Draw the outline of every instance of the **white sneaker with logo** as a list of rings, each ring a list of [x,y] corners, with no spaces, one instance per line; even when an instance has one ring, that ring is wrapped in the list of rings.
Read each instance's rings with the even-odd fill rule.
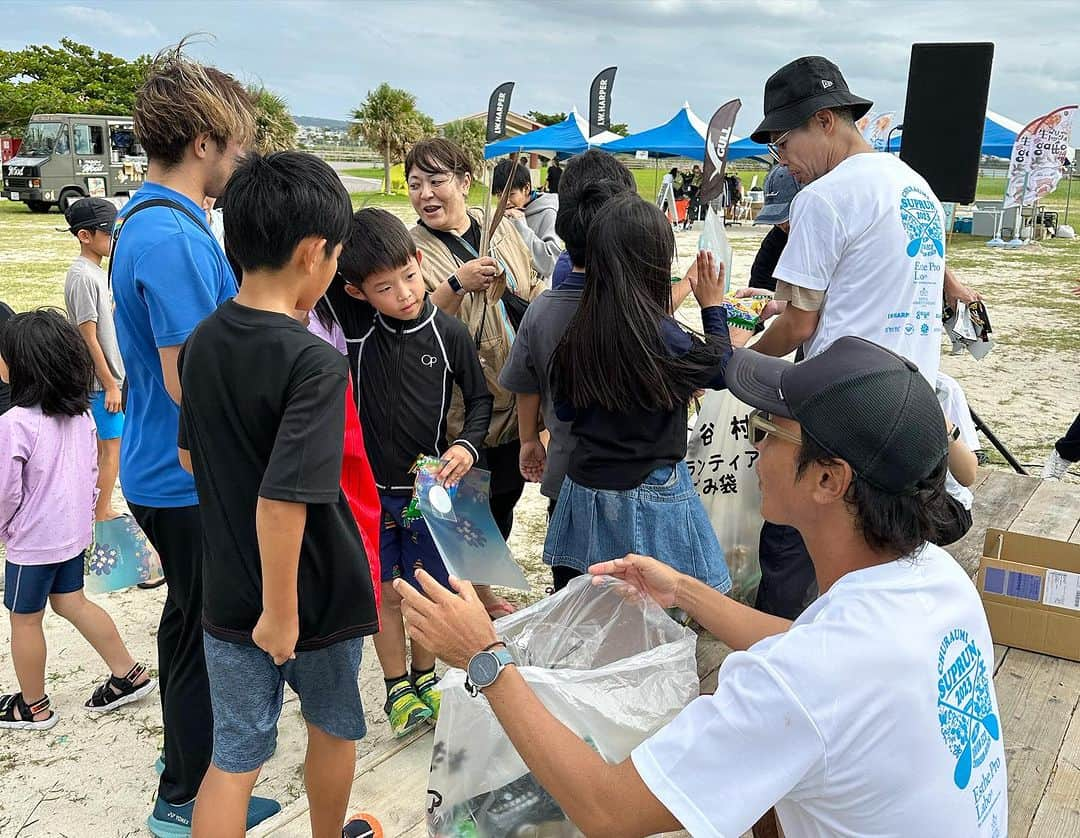
[[[1047,480],[1060,480],[1075,462],[1061,458],[1056,449],[1052,449],[1044,464],[1042,474],[1042,479]]]

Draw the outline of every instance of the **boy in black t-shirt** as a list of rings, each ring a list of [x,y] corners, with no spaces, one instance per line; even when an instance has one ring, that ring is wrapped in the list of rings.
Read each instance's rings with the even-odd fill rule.
[[[438,719],[439,701],[434,655],[413,640],[411,675],[406,671],[405,630],[393,579],[403,578],[418,588],[414,573],[419,567],[449,585],[447,571],[422,518],[406,524],[402,517],[413,491],[414,477],[408,470],[419,454],[440,455],[444,464],[438,477],[448,485],[456,484],[474,464],[487,432],[493,404],[472,336],[463,322],[441,311],[429,301],[419,265],[421,257],[402,221],[386,211],[372,208],[357,211],[338,266],[344,283],[335,282],[328,296],[343,327],[357,384],[355,392],[369,458],[380,495],[383,515],[380,549],[382,576],[382,629],[374,641],[386,683],[387,700],[384,708],[396,736],[403,736],[421,723]],[[463,397],[465,419],[460,437],[447,444],[446,423],[455,385]]]
[[[195,474],[206,544],[202,592],[205,653],[214,718],[213,762],[199,789],[192,826],[195,834],[243,834],[249,797],[262,765],[274,751],[285,682],[298,694],[309,734],[305,776],[314,836],[339,834],[354,776],[355,744],[366,732],[357,681],[363,638],[378,629],[372,584],[359,531],[340,487],[348,362],[332,347],[293,318],[295,310],[310,310],[331,282],[351,217],[350,199],[335,172],[318,158],[293,151],[246,158],[229,181],[223,200],[230,255],[244,272],[241,290],[197,327],[180,351],[181,409],[179,428],[179,460]]]

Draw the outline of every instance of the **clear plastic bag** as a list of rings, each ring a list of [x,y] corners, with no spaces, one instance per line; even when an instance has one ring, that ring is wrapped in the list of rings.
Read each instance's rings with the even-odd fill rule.
[[[547,709],[610,762],[622,762],[636,746],[665,725],[699,693],[693,632],[674,622],[654,601],[625,595],[624,585],[608,578],[595,585],[589,577],[574,579],[562,592],[496,621],[496,627],[524,677]],[[491,838],[507,836],[555,838],[580,834],[525,766],[482,695],[473,699],[464,689],[465,673],[451,669],[440,683],[442,701],[433,750],[428,793],[428,833],[439,838]]]
[[[724,225],[723,211],[717,212],[710,208],[705,217],[702,231],[699,237],[698,246],[699,251],[711,251],[717,264],[726,266],[725,285],[725,292],[731,291],[733,249],[729,242]]]
[[[707,392],[702,401],[693,431],[689,435],[686,462],[693,482],[723,550],[733,584],[731,596],[746,602],[755,593],[760,580],[759,543],[763,519],[760,513],[760,489],[754,467],[758,454],[749,441],[748,418],[751,408],[737,399],[728,390]]]

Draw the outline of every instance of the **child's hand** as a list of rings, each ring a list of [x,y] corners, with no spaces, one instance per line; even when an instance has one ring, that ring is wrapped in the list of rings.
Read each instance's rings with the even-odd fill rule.
[[[725,285],[725,268],[723,264],[718,265],[711,251],[699,251],[696,262],[696,270],[692,275],[688,274],[692,290],[701,308],[706,308],[724,303]]]
[[[108,413],[117,413],[121,410],[122,400],[122,392],[119,386],[114,383],[105,390],[105,407]]]
[[[252,632],[252,640],[261,649],[271,656],[275,664],[279,666],[296,657],[295,650],[299,632],[298,615],[294,612],[291,617],[283,618],[263,612]]]
[[[467,448],[461,445],[453,445],[446,452],[441,459],[443,466],[436,476],[439,482],[448,487],[454,487],[465,476],[474,464],[474,458]]]
[[[546,465],[546,449],[538,439],[521,443],[519,458],[519,469],[522,476],[527,482],[541,482]]]

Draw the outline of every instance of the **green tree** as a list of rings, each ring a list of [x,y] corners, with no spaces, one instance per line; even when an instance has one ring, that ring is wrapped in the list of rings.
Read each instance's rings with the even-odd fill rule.
[[[281,96],[269,90],[265,86],[248,84],[248,92],[254,104],[256,129],[255,144],[256,150],[263,154],[296,148],[298,127],[289,112],[287,103]]]
[[[550,114],[533,110],[527,111],[527,116],[535,122],[539,123],[545,126],[556,124],[565,121],[567,114],[566,112],[559,112]]]
[[[353,137],[361,137],[367,145],[382,154],[384,163],[384,192],[391,195],[391,164],[403,159],[406,149],[421,139],[435,135],[434,121],[416,108],[416,97],[405,90],[392,87],[384,81],[375,90],[369,91],[366,101],[352,113],[354,123],[349,130]]]
[[[442,131],[444,137],[458,144],[465,151],[474,167],[479,166],[483,160],[484,147],[486,139],[486,126],[484,121],[473,119],[475,120],[458,120],[444,124]]]
[[[64,37],[58,47],[47,45],[29,45],[19,50],[0,50],[0,131],[21,134],[33,114],[55,112],[130,115],[134,107],[135,95],[152,60],[150,55],[141,55],[132,62]]]
[[[629,128],[627,123],[611,123],[608,130],[620,135],[627,136],[629,133]]]

